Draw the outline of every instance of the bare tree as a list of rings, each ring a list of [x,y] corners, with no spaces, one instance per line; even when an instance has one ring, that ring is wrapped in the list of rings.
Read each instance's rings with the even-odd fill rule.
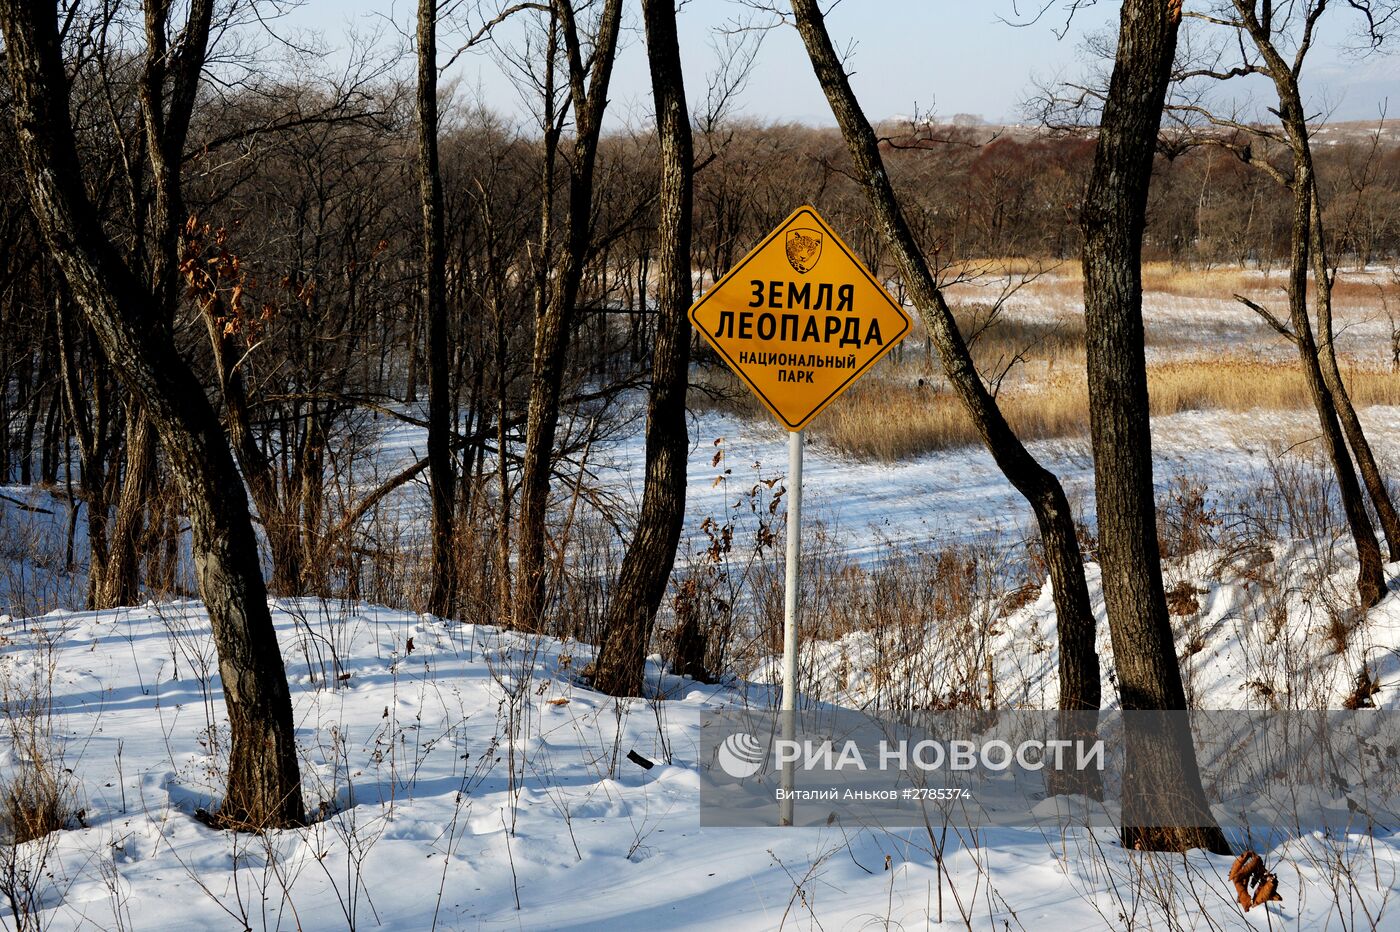
[[[1386,592],[1382,559],[1357,476],[1358,469],[1387,539],[1390,559],[1400,559],[1400,518],[1341,375],[1335,352],[1332,301],[1336,269],[1329,264],[1321,192],[1311,146],[1309,125],[1300,84],[1305,60],[1314,43],[1318,23],[1329,7],[1328,0],[1315,0],[1274,10],[1272,4],[1248,0],[1230,0],[1229,5],[1194,14],[1197,19],[1233,30],[1229,45],[1238,48],[1241,60],[1227,68],[1216,64],[1188,67],[1181,77],[1226,80],[1256,74],[1271,80],[1280,106],[1275,111],[1281,130],[1221,118],[1203,106],[1186,109],[1237,132],[1237,137],[1215,136],[1207,141],[1230,148],[1241,160],[1265,171],[1293,195],[1287,325],[1255,301],[1236,296],[1296,346],[1333,466],[1343,507],[1358,554],[1358,593],[1363,607],[1375,605]],[[1380,45],[1399,8],[1388,3],[1348,0],[1347,6],[1361,13],[1365,22],[1362,34],[1370,45]],[[1243,138],[1264,147],[1278,143],[1288,152],[1292,170],[1278,168]],[[1312,274],[1317,329],[1315,334],[1307,314],[1309,270]],[[1280,49],[1285,39],[1295,44],[1291,62]]]
[[[691,248],[693,152],[676,26],[676,12],[672,0],[642,0],[661,156],[657,238],[657,315],[646,433],[646,475],[641,511],[631,544],[627,550],[609,611],[594,674],[595,687],[611,695],[641,695],[645,658],[657,609],[667,586],[683,522],[689,446],[686,409],[691,330],[687,314],[693,295]]]
[[[1141,294],[1141,247],[1154,154],[1181,21],[1181,0],[1128,0],[1123,4],[1116,57],[1101,120],[1096,155],[1082,214],[1087,367],[1103,585],[1123,710],[1186,710],[1186,700],[1164,593],[1156,523]],[[1182,850],[1199,847],[1226,854],[1229,846],[1209,812],[1189,735],[1178,734],[1180,719],[1162,715],[1148,724],[1128,719],[1122,838],[1126,848]]]
[[[427,449],[431,479],[431,579],[428,612],[446,617],[454,610],[456,577],[452,555],[456,473],[451,450],[455,419],[450,367],[451,353],[447,317],[443,190],[438,154],[437,0],[418,0],[417,39],[418,180],[422,215],[423,309],[426,316],[426,353],[429,385]]]
[[[792,0],[796,21],[818,78],[845,139],[860,184],[914,304],[936,344],[946,375],[1000,469],[1029,503],[1035,515],[1045,549],[1056,609],[1060,656],[1060,708],[1069,711],[1098,710],[1101,690],[1099,664],[1094,644],[1095,626],[1084,573],[1083,561],[1068,500],[1057,478],[1033,457],[1007,423],[991,392],[980,376],[953,315],[911,231],[883,163],[876,136],[859,105],[827,31],[817,0]]]
[[[545,548],[547,511],[565,359],[591,239],[596,156],[621,21],[621,0],[605,0],[587,61],[572,0],[553,0],[550,28],[562,34],[574,123],[574,139],[568,167],[568,196],[562,246],[541,289],[548,292],[536,320],[527,428],[521,466],[517,594],[514,607],[516,625],[527,630],[538,629],[545,604]],[[552,185],[547,172],[543,193],[546,231],[541,240],[547,243]]]
[[[118,391],[115,375],[104,359],[93,332],[55,278],[56,331],[60,373],[70,429],[76,441],[81,465],[78,483],[87,518],[88,550],[88,607],[98,609],[135,604],[139,597],[140,549],[149,543],[145,518],[158,467],[154,434],[140,406]],[[145,136],[139,99],[140,59],[124,52],[110,37],[121,9],[114,3],[83,10],[69,32],[83,34],[90,55],[76,59],[70,98],[74,121],[100,125],[106,132],[88,133],[82,151],[84,162],[92,166],[92,175],[112,180],[93,189],[94,206],[114,227],[129,235],[118,235],[126,260],[149,274],[146,225],[143,220],[149,200],[144,155]]]
[[[304,819],[288,685],[267,603],[250,516],[238,471],[225,434],[196,377],[175,348],[168,313],[178,289],[179,240],[184,213],[179,169],[206,55],[213,13],[213,0],[193,0],[172,45],[169,2],[150,0],[145,9],[146,49],[140,88],[147,156],[154,184],[152,278],[148,281],[131,268],[105,233],[87,193],[69,108],[69,82],[64,66],[57,6],[5,0],[0,7],[18,146],[30,200],[48,247],[115,371],[151,418],[190,510],[197,575],[214,634],[232,736],[227,787],[219,818],[229,826],[257,829],[298,824]]]

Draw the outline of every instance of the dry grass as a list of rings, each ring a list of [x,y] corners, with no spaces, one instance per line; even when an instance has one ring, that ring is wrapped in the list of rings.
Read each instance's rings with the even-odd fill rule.
[[[1235,292],[1255,289],[1261,286],[1263,280],[1257,272],[1233,267],[1205,267],[1179,264],[1163,261],[1146,261],[1142,267],[1143,292],[1195,297],[1227,297]],[[1082,300],[1083,286],[1082,268],[1078,262],[1068,262],[1056,268],[1053,276],[1036,283],[1035,288],[1048,288],[1055,293]]]
[[[1013,597],[1019,551],[991,546],[892,546],[868,566],[852,558],[845,540],[818,523],[804,529],[803,611],[799,668],[802,695],[813,701],[852,701],[845,691],[855,688],[865,709],[911,709],[996,708],[1001,702],[993,654],[997,621],[1024,601]],[[699,671],[708,679],[719,673],[750,677],[770,666],[782,650],[784,577],[781,560],[773,558],[782,541],[771,533],[780,523],[781,511],[752,538],[730,519],[753,503],[773,500],[763,491],[756,500],[742,493],[736,511],[705,525],[713,543],[707,557],[677,570],[673,620],[658,627],[658,646],[676,670],[688,669],[679,661],[681,637],[699,635],[706,654]],[[831,644],[856,634],[860,683],[853,682],[853,661],[812,647]]]
[[[1082,314],[1019,316],[1009,311],[996,316],[985,302],[986,288],[964,285],[953,287],[949,297],[965,301],[954,311],[980,373],[997,390],[1000,407],[1010,424],[1024,440],[1085,436],[1088,429],[1088,401],[1084,375],[1086,334]],[[981,444],[981,438],[942,378],[939,360],[925,351],[921,324],[917,322],[909,343],[860,381],[813,423],[812,431],[838,449],[863,458],[893,461],[929,452]],[[1152,415],[1165,415],[1197,410],[1310,410],[1311,401],[1297,361],[1270,361],[1215,351],[1216,343],[1196,343],[1201,333],[1185,333],[1176,325],[1147,329],[1147,343],[1162,350],[1148,372]],[[1267,302],[1281,287],[1281,274],[1228,266],[1198,267],[1160,261],[1143,263],[1144,292],[1230,300],[1232,293],[1245,293]],[[702,376],[703,391],[691,396],[701,406],[765,420],[769,416],[746,389],[720,364]],[[1347,383],[1356,406],[1400,405],[1400,377],[1381,367],[1355,363],[1346,370]],[[1052,307],[1075,307],[1082,298],[1082,273],[1077,262],[1066,262],[1027,285],[1024,294]],[[1375,302],[1384,296],[1377,285],[1400,289],[1400,281],[1342,272],[1334,290],[1340,303]],[[1015,277],[1033,273],[1042,264],[1014,257],[998,257],[973,264]]]
[[[973,303],[958,307],[954,312],[960,330],[967,341],[975,363],[985,373],[999,371],[1013,360],[1022,359],[1040,362],[1052,369],[1066,362],[1083,366],[1086,335],[1084,318],[1079,315],[1032,319],[993,313],[989,305]]]
[[[967,414],[952,393],[907,377],[883,378],[874,375],[853,387],[813,424],[813,432],[841,451],[860,457],[893,461],[924,453],[979,444],[981,440]],[[1197,410],[1301,410],[1312,406],[1298,363],[1263,363],[1232,356],[1178,361],[1149,366],[1149,389],[1152,413],[1157,416]],[[1008,388],[997,399],[1005,417],[1023,440],[1087,435],[1088,399],[1082,371],[1065,369],[1032,386]],[[1380,404],[1400,406],[1400,376],[1381,369],[1351,368],[1344,375],[1357,407]]]
[[[843,452],[862,458],[895,461],[929,452],[981,444],[981,439],[959,401],[950,392],[869,377],[854,387],[812,423],[812,432]],[[1023,440],[1077,435],[1087,426],[1087,401],[1080,381],[1061,378],[1051,387],[1038,391],[1006,391],[1000,396],[1000,409]]]
[[[855,557],[844,534],[817,521],[804,527],[803,611],[799,673],[803,696],[876,710],[1003,708],[1020,704],[1047,707],[1045,656],[1053,647],[1036,625],[1020,629],[1021,637],[1007,638],[1009,615],[1043,595],[1046,569],[1037,535],[976,545],[892,542],[872,558]],[[1190,702],[1198,709],[1222,631],[1202,626],[1202,615],[1218,585],[1243,584],[1231,615],[1244,664],[1239,675],[1263,708],[1335,708],[1338,701],[1371,702],[1376,678],[1364,662],[1370,644],[1354,610],[1355,592],[1348,586],[1346,525],[1334,500],[1330,467],[1316,451],[1265,451],[1268,470],[1247,487],[1221,495],[1188,473],[1174,477],[1158,500],[1159,543],[1165,559],[1165,581]],[[689,624],[704,658],[695,668],[705,676],[774,677],[783,639],[782,482],[769,486],[755,465],[752,479],[718,473],[732,487],[702,526],[711,546],[679,564],[653,647],[679,670],[676,628]],[[1090,558],[1098,546],[1081,530],[1081,544]]]
[[[1143,263],[1142,276],[1144,292],[1193,297],[1227,298],[1234,293],[1251,291],[1264,285],[1265,279],[1257,272],[1236,267],[1203,267],[1184,265],[1162,261],[1151,261]]]
[[[21,844],[38,839],[65,828],[71,820],[72,814],[69,792],[65,781],[61,779],[62,769],[60,763],[48,758],[29,759],[12,775],[0,781],[0,818],[3,822],[7,843]]]
[[[4,712],[0,734],[13,755],[13,763],[0,778],[0,835],[6,845],[17,845],[42,838],[67,826],[72,819],[74,810],[71,771],[64,767],[60,748],[54,737],[51,704],[54,663],[51,643],[39,643],[24,651],[40,659],[21,673],[14,669],[15,654],[0,658],[0,711]],[[9,865],[0,857],[0,874]]]
[[[1298,363],[1267,363],[1228,357],[1174,362],[1149,367],[1149,388],[1153,413],[1160,415],[1192,410],[1215,409],[1235,411],[1309,409],[1312,403]],[[1349,366],[1343,374],[1354,405],[1400,405],[1400,377],[1386,369]]]
[[[1153,259],[1142,264],[1143,293],[1229,300],[1234,293],[1263,297],[1280,294],[1285,284],[1288,263],[1280,261],[1265,269],[1246,269],[1231,265],[1204,266]],[[1082,303],[1083,288],[1082,267],[1078,261],[1072,260],[1049,266],[1036,260],[1014,257],[969,262],[972,268],[989,270],[991,274],[1016,277],[1035,274],[1039,269],[1049,272],[1028,286],[1028,294],[1055,296]],[[1393,296],[1400,288],[1400,283],[1391,278],[1341,269],[1335,281],[1333,294],[1335,301],[1375,302],[1381,291]],[[955,285],[951,292],[963,298],[975,294],[978,290]]]

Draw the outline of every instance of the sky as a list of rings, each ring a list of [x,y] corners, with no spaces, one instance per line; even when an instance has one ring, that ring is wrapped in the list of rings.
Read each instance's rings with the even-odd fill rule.
[[[996,123],[1017,121],[1035,80],[1069,79],[1081,75],[1084,36],[1116,28],[1118,4],[1102,0],[1078,11],[1067,24],[1066,0],[1055,0],[1038,20],[1030,21],[1043,0],[841,0],[829,14],[828,27],[839,49],[848,49],[852,83],[868,115],[876,120],[919,112],[946,118],[968,113]],[[1374,56],[1362,62],[1344,52],[1350,18],[1341,10],[1326,23],[1303,81],[1315,107],[1340,120],[1374,120],[1383,100],[1394,99],[1400,108],[1400,56]],[[759,120],[829,125],[833,122],[795,29],[785,25],[765,32],[747,85],[736,101],[734,113]],[[384,48],[403,42],[396,30],[411,30],[416,6],[411,0],[310,0],[288,14],[276,28],[318,35],[333,59],[343,53],[349,31],[380,32]],[[741,0],[688,0],[682,4],[678,22],[688,94],[693,112],[701,107],[707,80],[726,56],[724,31],[755,15]],[[629,0],[610,97],[610,123],[614,126],[650,123],[651,101],[639,2]],[[529,113],[500,56],[488,43],[464,54],[443,78],[457,81],[459,91],[505,114],[521,117]],[[439,38],[444,61],[483,20],[474,10],[465,27],[445,25]],[[497,30],[499,46],[519,44],[523,19]],[[484,9],[505,5],[505,0],[479,0]]]

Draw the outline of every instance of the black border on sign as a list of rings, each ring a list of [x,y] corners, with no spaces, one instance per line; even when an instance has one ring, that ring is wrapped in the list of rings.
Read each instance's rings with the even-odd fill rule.
[[[862,375],[892,349],[910,331],[912,319],[846,245],[842,239],[810,205],[803,205],[795,210],[752,249],[689,308],[688,316],[693,326],[701,333],[732,369],[764,403],[771,413],[790,431],[801,430],[838,396],[857,378]],[[904,322],[903,329],[892,339],[886,342],[885,347],[837,386],[807,414],[796,422],[788,421],[762,391],[750,380],[741,367],[718,343],[708,330],[697,321],[696,313],[720,287],[734,277],[761,251],[780,234],[785,231],[803,214],[808,214],[837,245],[845,255]]]

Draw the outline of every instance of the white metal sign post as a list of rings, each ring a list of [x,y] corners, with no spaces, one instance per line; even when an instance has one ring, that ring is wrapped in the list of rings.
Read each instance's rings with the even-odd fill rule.
[[[784,642],[781,734],[785,740],[795,740],[800,606],[800,554],[803,436],[807,424],[906,335],[913,321],[812,207],[801,207],[790,215],[690,308],[689,320],[790,433],[784,621]],[[781,775],[780,823],[793,825],[794,763],[784,762]]]
[[[801,609],[800,588],[801,515],[803,448],[804,430],[789,432],[789,495],[787,509],[783,660],[783,684],[781,704],[781,732],[784,740],[790,742],[796,738],[795,726],[798,665],[798,629]],[[783,764],[781,777],[780,824],[786,826],[793,824],[794,763],[789,757]]]

